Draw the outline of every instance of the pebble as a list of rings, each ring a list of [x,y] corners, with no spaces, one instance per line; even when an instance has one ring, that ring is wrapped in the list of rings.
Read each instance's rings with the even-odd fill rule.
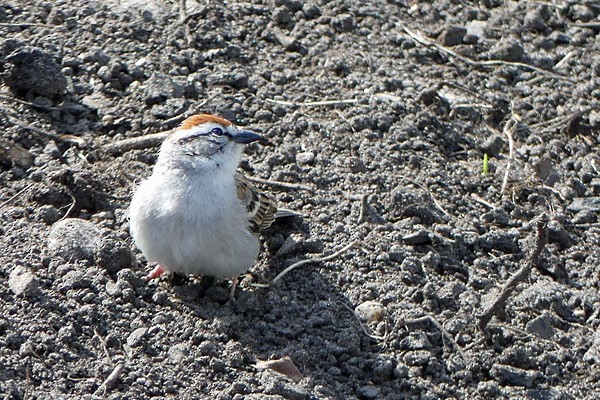
[[[30,297],[35,295],[39,293],[38,280],[30,269],[23,266],[16,266],[12,271],[9,276],[8,284],[10,289],[15,295],[19,296],[23,296]]]
[[[49,255],[62,258],[66,260],[85,260],[91,263],[96,263],[110,273],[114,273],[132,265],[133,261],[133,256],[129,247],[123,240],[119,239],[113,231],[103,230],[92,223],[82,219],[70,218],[52,224],[48,238],[48,249]]]
[[[167,75],[159,73],[153,73],[149,79],[145,83],[144,95],[146,104],[151,105],[162,103],[168,99],[184,97],[184,87]]]
[[[374,399],[378,398],[381,392],[381,389],[375,386],[370,385],[366,385],[359,388],[357,391],[358,396],[362,399]]]
[[[4,60],[6,73],[3,77],[4,83],[13,90],[22,90],[46,97],[51,98],[59,95],[63,95],[67,92],[68,82],[57,59],[51,54],[38,48],[28,46],[23,43]],[[3,46],[11,46],[5,42]],[[6,42],[16,43],[10,40]]]
[[[85,220],[74,218],[68,218],[55,223],[51,228],[48,237],[48,250],[50,255],[60,257],[66,260],[86,260],[93,263],[95,258],[95,253],[100,246],[102,241],[102,230],[97,227],[93,224]]]
[[[544,314],[528,322],[526,326],[526,331],[530,333],[534,334],[544,339],[551,340],[555,333],[554,328],[549,320],[548,315]]]
[[[127,338],[127,345],[130,347],[137,347],[141,345],[144,337],[147,333],[147,328],[143,327],[142,327],[133,331]]]
[[[355,308],[354,312],[356,316],[360,321],[369,323],[374,322],[378,322],[384,319],[385,311],[385,307],[381,303],[374,301],[366,301]]]
[[[539,374],[536,372],[514,367],[509,365],[496,363],[492,365],[490,373],[492,377],[502,385],[506,385],[526,387],[532,387]]]
[[[180,343],[170,347],[168,351],[168,356],[171,361],[175,364],[180,364],[185,361],[190,352],[188,345],[184,343]]]
[[[34,157],[29,151],[19,145],[7,140],[0,138],[0,165],[9,168],[15,166],[26,169],[33,165]]]
[[[448,46],[454,46],[463,43],[463,39],[467,32],[467,30],[464,26],[460,25],[451,25],[444,29],[440,35],[439,38],[443,45]]]
[[[310,165],[314,164],[315,158],[315,154],[312,152],[301,152],[296,154],[296,162],[301,165]]]
[[[587,211],[596,212],[600,212],[600,197],[579,197],[573,199],[572,203],[567,207],[568,210],[574,212]]]

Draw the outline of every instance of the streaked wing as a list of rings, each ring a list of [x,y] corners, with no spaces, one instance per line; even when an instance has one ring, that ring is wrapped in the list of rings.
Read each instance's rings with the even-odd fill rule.
[[[239,171],[235,176],[238,197],[246,208],[251,230],[256,233],[261,229],[266,229],[272,224],[275,219],[277,209],[273,202],[273,200],[253,186]]]

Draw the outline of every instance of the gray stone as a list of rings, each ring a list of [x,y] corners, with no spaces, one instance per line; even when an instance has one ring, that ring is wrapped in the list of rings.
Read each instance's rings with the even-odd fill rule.
[[[501,40],[491,49],[489,54],[491,59],[498,59],[506,61],[514,62],[518,62],[522,60],[524,54],[524,50],[521,44],[515,39],[510,38]]]
[[[82,219],[68,218],[55,223],[51,228],[48,237],[48,251],[51,256],[57,256],[62,258],[67,261],[86,260],[93,264],[95,257],[95,253],[100,246],[102,241],[102,230],[91,223]]]
[[[168,356],[171,361],[175,364],[180,364],[185,361],[190,352],[188,345],[184,343],[180,343],[170,347],[168,351]]]
[[[463,43],[463,39],[467,32],[467,30],[464,26],[458,25],[451,25],[444,29],[440,35],[439,38],[443,45],[448,46],[454,46]]]
[[[595,362],[596,364],[600,364],[600,329],[597,329],[595,334],[593,343],[583,356],[584,361],[591,362]]]
[[[151,77],[146,81],[144,90],[145,102],[150,105],[161,103],[168,99],[184,97],[184,87],[168,76],[160,73],[153,73]]]
[[[56,96],[66,94],[68,86],[68,81],[62,70],[59,62],[53,55],[38,48],[27,46],[23,44],[5,59],[5,74],[3,75],[4,81],[11,89],[19,91],[25,91],[50,98]]]
[[[492,367],[490,372],[492,377],[502,385],[518,386],[525,387],[532,387],[535,380],[539,377],[539,373],[503,364],[495,363]]]
[[[368,323],[373,322],[377,322],[383,320],[385,313],[385,307],[381,303],[373,301],[366,301],[355,308],[354,312],[357,318],[362,321]]]
[[[554,335],[554,328],[550,322],[547,314],[544,314],[528,322],[526,326],[526,331],[530,333],[534,334],[544,339],[550,340]]]
[[[17,296],[23,296],[30,297],[35,295],[39,293],[38,280],[30,269],[23,266],[16,266],[10,273],[8,282],[10,290]]]
[[[301,152],[296,154],[296,162],[301,165],[310,165],[314,164],[315,156],[316,155],[312,152]]]
[[[142,327],[135,330],[128,336],[127,341],[127,345],[130,347],[137,347],[141,345],[144,338],[147,333],[147,328],[143,327]]]
[[[596,212],[600,212],[600,197],[579,197],[573,199],[572,203],[567,207],[568,210],[574,212],[587,211]]]
[[[378,398],[381,392],[381,389],[375,386],[370,385],[366,385],[359,388],[357,391],[358,396],[362,399],[373,399]]]

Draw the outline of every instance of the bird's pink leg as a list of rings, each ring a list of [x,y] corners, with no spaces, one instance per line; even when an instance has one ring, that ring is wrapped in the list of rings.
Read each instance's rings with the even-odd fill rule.
[[[229,300],[235,301],[235,291],[237,287],[238,282],[238,278],[237,276],[232,278],[232,284],[229,295]]]
[[[160,265],[157,265],[146,277],[146,281],[149,281],[158,277],[165,272],[164,268]]]

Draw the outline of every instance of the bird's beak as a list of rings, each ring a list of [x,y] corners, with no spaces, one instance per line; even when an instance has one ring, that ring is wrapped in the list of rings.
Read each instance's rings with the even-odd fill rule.
[[[253,132],[247,131],[242,131],[237,134],[238,135],[233,136],[232,140],[237,143],[247,144],[258,140],[262,139],[262,136]]]

